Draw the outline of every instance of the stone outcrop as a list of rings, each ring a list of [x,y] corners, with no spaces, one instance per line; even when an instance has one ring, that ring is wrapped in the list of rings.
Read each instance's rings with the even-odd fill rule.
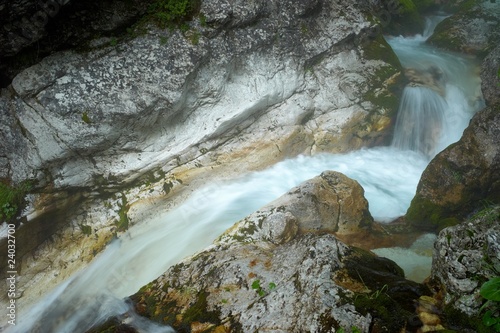
[[[318,1],[265,4],[257,1],[245,5],[202,2],[199,15],[190,22],[188,31],[158,29],[153,25],[141,25],[140,36],[125,38],[113,44],[106,38],[94,41],[87,52],[60,52],[44,59],[15,78],[10,89],[3,91],[0,100],[2,119],[0,156],[9,163],[3,165],[1,177],[14,180],[36,179],[41,187],[51,183],[56,189],[93,186],[99,183],[114,187],[127,183],[149,171],[163,168],[163,172],[200,157],[221,146],[229,146],[231,140],[248,142],[248,147],[271,143],[279,137],[289,139],[271,144],[281,157],[307,151],[343,151],[383,140],[395,105],[377,105],[377,98],[396,99],[392,89],[398,76],[399,65],[392,55],[386,57],[391,63],[382,62],[381,55],[391,53],[390,48],[378,39],[372,43],[360,44],[365,30],[371,26],[369,7],[346,6]],[[209,160],[220,159],[224,157],[211,155]]]
[[[404,279],[402,270],[390,260],[377,257],[371,253],[347,246],[331,234],[337,232],[351,232],[370,219],[360,186],[338,172],[324,172],[319,176],[296,187],[280,198],[234,225],[205,250],[173,266],[163,275],[143,288],[132,297],[137,312],[153,320],[171,325],[179,332],[252,332],[258,330],[271,330],[275,332],[327,332],[356,327],[366,333],[370,327],[387,328],[392,332],[401,331],[415,317],[412,301],[426,292],[424,287]],[[353,207],[355,201],[361,202]]]
[[[477,55],[482,58],[492,49],[496,46],[500,36],[500,10],[498,3],[489,1],[467,1],[462,3],[454,4],[458,7],[456,13],[442,21],[436,28],[434,33],[428,40],[430,44],[449,50]]]
[[[459,225],[442,229],[435,244],[431,278],[440,291],[444,307],[448,316],[446,320],[450,329],[461,325],[474,325],[473,318],[477,318],[484,300],[479,293],[481,287],[484,282],[498,275],[498,268],[500,264],[500,245],[498,241],[500,237],[500,206],[488,206],[477,212],[469,219]],[[468,321],[463,319],[464,314],[472,320],[467,324]],[[467,328],[478,329],[477,325]]]
[[[364,196],[364,191],[357,181],[353,180],[338,172],[329,171],[322,174],[292,189],[288,193],[236,224],[233,230],[227,231],[219,240],[223,242],[231,238],[247,241],[253,241],[253,238],[265,240],[275,244],[283,243],[292,239],[299,233],[334,232],[340,235],[349,235],[371,227],[373,219],[368,210],[368,203]],[[259,231],[255,236],[251,236],[248,230],[253,230],[257,224]]]
[[[500,203],[500,110],[498,104],[486,108],[476,114],[460,140],[437,155],[430,163],[424,172],[418,185],[416,194],[406,214],[407,221],[417,228],[425,230],[439,230],[447,226],[457,224],[479,207],[488,202]]]

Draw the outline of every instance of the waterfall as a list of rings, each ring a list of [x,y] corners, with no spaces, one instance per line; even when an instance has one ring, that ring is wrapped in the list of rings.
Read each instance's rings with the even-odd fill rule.
[[[446,107],[446,101],[437,92],[430,88],[422,86],[408,86],[404,89],[402,98],[400,103],[392,146],[404,150],[410,150],[422,153],[429,157],[434,156],[442,135],[444,128],[444,115]]]
[[[388,222],[404,214],[410,203],[421,175],[431,156],[460,137],[473,113],[482,105],[478,98],[479,82],[471,64],[467,59],[423,45],[424,37],[411,38],[393,37],[388,40],[401,61],[411,82],[404,90],[397,120],[393,145],[356,151],[345,154],[321,154],[314,156],[301,156],[281,162],[265,170],[249,174],[233,181],[213,184],[197,191],[179,207],[130,228],[120,239],[113,242],[83,270],[75,274],[41,299],[32,307],[19,313],[17,326],[9,328],[7,332],[83,332],[109,316],[126,314],[127,322],[145,332],[173,332],[170,328],[157,325],[137,317],[123,299],[154,279],[181,259],[205,248],[219,235],[240,219],[280,196],[294,186],[327,170],[337,170],[358,181],[363,187],[372,214],[377,221]]]
[[[427,24],[424,34],[411,37],[387,37],[388,42],[398,56],[405,70],[405,75],[410,83],[404,88],[399,107],[392,145],[393,147],[404,150],[410,150],[424,154],[429,159],[450,144],[457,141],[466,127],[473,113],[484,107],[480,86],[475,72],[476,68],[475,64],[463,57],[437,49],[425,44],[426,39],[431,35],[434,28],[445,16],[435,16],[427,19]]]

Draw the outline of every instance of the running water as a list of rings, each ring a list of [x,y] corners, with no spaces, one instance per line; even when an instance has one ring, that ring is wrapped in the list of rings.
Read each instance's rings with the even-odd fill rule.
[[[102,323],[108,316],[126,314],[127,322],[145,332],[174,332],[171,328],[151,323],[135,315],[123,298],[135,293],[139,288],[153,280],[183,258],[203,249],[232,224],[283,194],[294,186],[327,170],[337,170],[356,180],[363,186],[372,214],[377,221],[387,222],[404,214],[414,194],[420,176],[432,156],[447,145],[458,140],[472,115],[479,107],[478,101],[479,81],[473,71],[473,64],[457,55],[439,51],[423,44],[425,35],[409,38],[396,37],[387,39],[404,65],[416,79],[406,88],[402,99],[393,146],[364,149],[342,155],[322,154],[310,157],[302,156],[281,162],[264,171],[253,173],[233,182],[213,184],[198,191],[182,205],[158,218],[134,226],[119,239],[115,241],[86,268],[58,287],[29,310],[19,314],[19,323],[8,332],[84,332],[96,324]]]

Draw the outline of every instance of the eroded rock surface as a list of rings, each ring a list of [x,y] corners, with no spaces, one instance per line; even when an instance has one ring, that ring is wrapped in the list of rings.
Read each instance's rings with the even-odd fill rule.
[[[477,316],[484,301],[479,292],[481,285],[489,279],[497,276],[500,263],[500,208],[496,206],[489,206],[479,211],[462,224],[444,229],[440,233],[435,245],[432,270],[432,276],[441,286],[444,298],[444,305],[456,309],[469,316]],[[458,320],[458,318],[450,318],[449,321]]]

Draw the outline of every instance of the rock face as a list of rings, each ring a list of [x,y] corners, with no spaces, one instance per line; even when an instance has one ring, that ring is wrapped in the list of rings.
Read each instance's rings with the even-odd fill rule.
[[[413,309],[399,305],[396,300],[398,295],[407,304],[422,294],[425,288],[405,280],[401,269],[391,261],[361,250],[349,247],[334,237],[331,232],[351,232],[371,219],[367,212],[367,205],[357,184],[337,172],[325,172],[319,176],[298,186],[284,196],[239,222],[217,239],[212,246],[172,267],[161,277],[144,287],[133,298],[137,312],[153,320],[172,325],[179,332],[249,332],[271,330],[275,332],[328,332],[355,327],[365,333],[372,327],[389,327],[392,333],[406,326]],[[372,317],[374,303],[372,295],[378,290],[390,319],[378,312]],[[358,199],[361,203],[356,208],[351,204]],[[354,297],[354,292],[359,293],[359,297]]]
[[[481,88],[485,101],[489,105],[495,105],[500,103],[500,46],[496,46],[488,55],[483,61],[481,68]]]
[[[358,44],[365,28],[370,27],[368,7],[338,5],[322,1],[266,3],[257,1],[246,4],[202,2],[200,16],[195,18],[186,32],[161,30],[153,26],[143,27],[145,34],[110,45],[107,39],[95,42],[93,50],[85,53],[63,52],[49,57],[15,77],[10,89],[1,95],[2,121],[0,155],[10,161],[0,176],[17,181],[29,178],[36,178],[42,187],[50,182],[56,188],[92,186],[98,177],[110,186],[128,182],[146,172],[164,165],[165,171],[203,155],[238,135],[241,139],[256,145],[264,140],[264,129],[277,132],[265,141],[271,142],[277,137],[300,136],[301,145],[290,148],[280,141],[275,148],[281,156],[306,151],[341,151],[382,139],[384,130],[390,125],[390,108],[377,106],[369,100],[374,84],[385,83],[387,88],[375,90],[375,97],[391,98],[390,88],[398,74],[398,63],[385,63],[380,59],[368,60],[364,48],[390,50],[378,41],[365,45]],[[352,129],[340,134],[345,128]]]
[[[496,46],[500,36],[500,8],[497,3],[489,1],[467,1],[457,5],[458,7],[457,12],[440,23],[436,28],[435,32],[428,40],[428,42],[439,47],[453,51],[462,52],[478,55],[483,58],[490,50]]]
[[[500,236],[500,208],[496,206],[490,206],[478,212],[468,220],[459,225],[443,229],[440,233],[435,245],[432,270],[432,278],[439,284],[444,295],[444,305],[455,309],[469,316],[477,316],[484,300],[479,293],[479,289],[484,282],[498,274],[497,270],[500,264],[500,246],[498,240]],[[448,318],[449,321],[459,321],[458,318]]]
[[[154,1],[138,1],[134,0],[125,2],[109,0],[101,1],[37,0],[1,0],[0,5],[0,43],[3,47],[0,51],[0,87],[5,87],[22,70],[38,62],[45,56],[58,50],[73,47],[80,47],[96,36],[101,35],[111,35],[135,22],[139,17],[145,13],[148,7]]]
[[[406,219],[417,228],[425,230],[438,230],[450,225],[457,224],[478,207],[482,207],[485,202],[500,203],[500,108],[498,104],[486,108],[476,114],[460,140],[437,155],[430,163],[424,172],[417,188],[417,192],[406,214]]]

